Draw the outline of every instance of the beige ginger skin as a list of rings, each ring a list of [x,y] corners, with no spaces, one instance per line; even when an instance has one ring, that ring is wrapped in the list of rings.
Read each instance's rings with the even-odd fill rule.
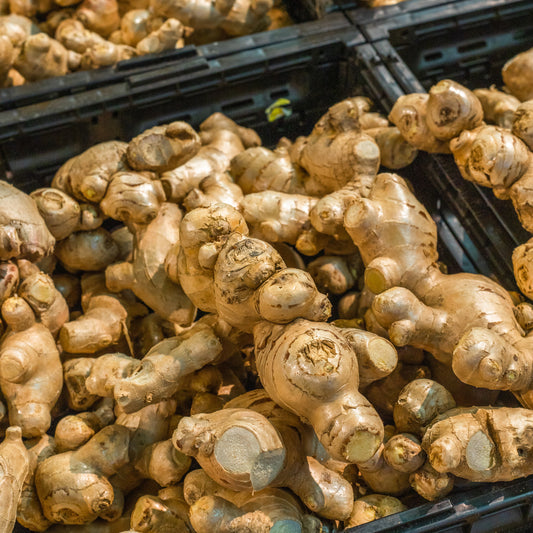
[[[248,228],[244,219],[240,212],[228,205],[216,203],[209,207],[195,209],[185,215],[180,224],[180,247],[175,246],[170,249],[165,260],[165,268],[170,278],[176,283],[180,283],[190,300],[200,309],[207,312],[216,312],[214,293],[213,269],[220,251],[230,234],[237,232],[247,236]]]
[[[38,495],[46,518],[54,523],[75,525],[90,522],[99,516],[105,515],[113,504],[115,492],[108,478],[129,462],[128,448],[131,434],[127,428],[115,424],[104,428],[78,449],[54,455],[38,464],[35,480]]]
[[[162,173],[161,179],[168,201],[181,201],[206,178],[214,174],[222,173],[229,169],[231,160],[245,149],[245,144],[255,144],[258,140],[257,135],[252,135],[249,129],[239,127],[230,119],[215,113],[203,122],[200,126],[200,132],[201,146],[193,157],[180,166]]]
[[[528,391],[531,387],[529,346],[530,341],[514,317],[514,304],[508,293],[493,281],[480,275],[466,274],[445,275],[436,266],[436,232],[434,223],[423,207],[414,197],[401,178],[390,174],[380,174],[368,199],[360,199],[347,211],[344,224],[359,249],[366,267],[365,284],[377,295],[372,304],[372,312],[379,323],[387,329],[391,339],[397,346],[410,345],[430,351],[438,360],[453,367],[455,373],[463,381],[474,386],[501,390]],[[369,238],[368,228],[379,228],[375,230]],[[486,349],[488,344],[494,347],[489,354]],[[398,205],[404,205],[406,210],[398,211]],[[462,302],[457,308],[456,301]]]
[[[281,256],[267,243],[258,239],[249,238],[238,233],[232,233],[218,255],[214,270],[214,291],[216,308],[220,317],[229,324],[243,331],[251,332],[255,324],[264,319],[274,323],[287,323],[299,317],[307,318],[311,320],[324,320],[330,315],[331,305],[326,296],[320,293],[310,275],[303,270],[286,268]]]
[[[15,258],[20,258],[32,260],[37,260],[51,253],[56,240],[48,229],[44,220],[40,214],[35,203],[32,198],[4,181],[0,181],[0,221],[1,225],[0,236],[0,260],[7,260]]]
[[[484,120],[491,124],[507,129],[511,129],[515,110],[520,105],[520,101],[513,95],[500,91],[493,87],[486,89],[474,89],[473,93],[479,100],[483,108],[483,116]]]
[[[449,140],[459,135],[462,131],[473,129],[481,125],[483,121],[483,109],[481,103],[475,94],[457,82],[445,79],[430,88],[426,112],[426,121],[430,130],[438,140]]]
[[[24,481],[30,470],[30,456],[22,441],[22,435],[20,427],[16,426],[11,426],[6,431],[5,439],[0,443],[0,496],[2,503],[0,510],[0,532],[5,533],[11,533],[15,524],[18,503],[22,492]]]
[[[279,474],[267,485],[271,487],[285,487],[290,489],[300,498],[307,508],[325,518],[342,519],[349,515],[353,502],[353,491],[351,486],[341,475],[321,464],[319,460],[323,459],[323,449],[312,429],[300,421],[298,417],[275,404],[268,396],[264,390],[258,389],[246,393],[235,398],[226,404],[225,409],[239,407],[253,410],[265,416],[278,432],[282,440],[285,451],[285,461]],[[251,488],[255,490],[266,487],[253,484]],[[263,468],[267,469],[269,465],[265,464]]]
[[[6,300],[2,306],[2,317],[8,327],[0,345],[0,385],[8,406],[10,424],[20,426],[23,437],[38,437],[47,431],[51,423],[51,409],[59,397],[63,382],[63,373],[58,351],[53,336],[44,325],[36,322],[34,314],[29,305],[22,298],[15,296]]]
[[[117,172],[127,170],[126,157],[127,143],[119,141],[109,141],[97,144],[86,150],[81,154],[70,159],[62,165],[55,175],[52,181],[52,187],[63,190],[78,200],[93,202],[100,202],[105,195],[111,177]]]
[[[333,459],[349,462],[362,462],[373,456],[383,440],[383,423],[370,404],[358,391],[358,367],[357,358],[352,348],[337,328],[328,324],[298,319],[287,325],[277,325],[260,321],[254,329],[256,364],[262,383],[270,397],[284,408],[298,415],[304,421],[313,426],[318,438]],[[286,377],[281,381],[280,376]]]
[[[502,78],[505,85],[510,91],[515,96],[521,101],[529,100],[533,98],[533,91],[532,87],[533,77],[533,48],[516,55],[506,62],[502,69]]]
[[[183,385],[186,376],[212,362],[222,353],[222,344],[211,328],[202,324],[198,324],[178,336],[166,339],[155,345],[146,355],[132,374],[116,381],[114,387],[114,395],[117,402],[126,413],[136,412],[141,407],[172,397]]]
[[[105,215],[125,223],[131,228],[136,224],[143,225],[148,224],[156,218],[158,210],[165,199],[164,191],[159,181],[155,180],[149,173],[125,171],[114,174],[110,182],[105,196],[100,203],[100,207]]]
[[[257,533],[267,533],[282,528],[291,531],[301,531],[305,533],[317,533],[322,530],[322,524],[318,518],[305,512],[296,498],[290,493],[281,489],[266,489],[253,495],[246,493],[237,493],[229,499],[216,495],[205,495],[192,504],[189,513],[191,524],[197,533],[208,533],[215,531],[222,533],[253,531]]]
[[[408,508],[399,500],[391,496],[379,494],[372,494],[355,500],[352,512],[349,518],[345,523],[345,527],[355,527],[392,514],[406,510]]]
[[[531,430],[533,419],[530,409],[500,407],[473,407],[448,411],[436,418],[426,430],[422,443],[431,464],[438,472],[450,473],[472,481],[505,481],[530,475],[532,461]]]
[[[115,263],[106,269],[106,285],[113,293],[129,289],[141,300],[165,319],[182,326],[188,326],[193,322],[196,310],[193,304],[179,285],[171,280],[166,273],[164,264],[166,256],[172,248],[179,245],[179,226],[182,216],[180,209],[176,204],[166,202],[161,205],[154,219],[148,225],[140,225],[135,228],[133,256],[131,262]]]

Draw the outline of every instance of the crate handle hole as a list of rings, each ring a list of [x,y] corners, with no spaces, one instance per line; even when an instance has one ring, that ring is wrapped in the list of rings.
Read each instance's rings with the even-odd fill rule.
[[[486,47],[487,45],[486,41],[485,40],[482,40],[463,45],[458,47],[457,49],[459,53],[465,53],[477,50],[479,50]]]
[[[439,51],[435,51],[427,54],[424,56],[424,60],[429,63],[440,59],[443,57],[443,53]]]

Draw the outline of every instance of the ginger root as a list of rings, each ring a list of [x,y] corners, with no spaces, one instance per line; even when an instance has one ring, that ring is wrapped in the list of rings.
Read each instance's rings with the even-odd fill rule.
[[[345,527],[355,527],[392,514],[406,510],[407,508],[401,501],[394,497],[380,494],[372,494],[355,500],[352,512],[349,518],[345,523]]]
[[[130,441],[130,433],[127,428],[115,424],[104,428],[78,449],[54,455],[38,464],[35,476],[36,489],[46,518],[52,522],[70,525],[82,524],[92,521],[99,516],[105,515],[111,507],[115,498],[115,491],[108,478],[129,462],[128,446]]]
[[[502,78],[505,85],[513,95],[517,97],[520,101],[525,101],[533,98],[533,48],[516,55],[506,62],[502,69]]]
[[[30,197],[4,181],[0,181],[0,260],[8,260],[14,258],[23,258],[35,261],[51,253],[55,243],[55,239],[48,229],[44,220],[40,214],[35,203]]]
[[[4,439],[0,444],[0,497],[2,504],[0,511],[0,531],[3,533],[8,533],[12,531],[15,524],[18,503],[22,493],[23,485],[24,481],[30,470],[30,456],[22,441],[22,433],[20,427],[14,426],[10,426],[6,431]]]
[[[105,274],[106,285],[113,293],[129,289],[143,302],[165,319],[182,326],[189,326],[194,319],[196,310],[193,304],[178,284],[172,281],[166,273],[164,263],[167,255],[172,248],[179,245],[179,226],[182,216],[181,212],[177,205],[165,202],[160,207],[154,219],[146,225],[137,225],[135,229],[133,256],[131,262],[116,263],[107,267]]]
[[[520,101],[514,96],[492,87],[488,89],[475,89],[473,92],[480,102],[483,108],[483,116],[486,121],[502,128],[511,129],[514,115],[516,108],[520,105]]]
[[[383,424],[371,405],[358,391],[358,362],[353,349],[337,328],[328,324],[298,319],[285,326],[260,321],[254,329],[256,364],[262,383],[270,397],[285,409],[296,414],[313,427],[320,441],[334,459],[349,462],[362,462],[373,456],[383,440]]]
[[[474,407],[453,409],[436,418],[425,431],[422,445],[427,454],[432,467],[442,473],[450,473],[472,481],[505,481],[529,475],[531,471],[531,459],[532,450],[530,436],[533,420],[531,411],[526,409],[503,407],[499,408],[487,407]]]
[[[23,437],[38,437],[47,431],[51,423],[50,411],[59,397],[63,382],[63,373],[58,351],[53,336],[44,325],[36,322],[34,314],[27,302],[20,297],[14,296],[2,303],[2,317],[9,328],[0,345],[0,385],[8,406],[10,424],[20,426]],[[43,388],[43,381],[47,383]]]

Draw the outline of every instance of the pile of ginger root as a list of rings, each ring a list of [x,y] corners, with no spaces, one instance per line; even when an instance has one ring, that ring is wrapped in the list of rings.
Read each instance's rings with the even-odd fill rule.
[[[16,522],[28,531],[71,532],[331,532],[365,523],[477,483],[507,481],[533,473],[532,361],[527,328],[531,321],[531,305],[483,275],[447,272],[438,257],[436,225],[405,179],[395,173],[412,164],[418,153],[366,97],[351,97],[332,106],[305,137],[282,138],[274,149],[264,148],[257,133],[216,112],[195,129],[183,121],[152,127],[128,141],[103,142],[64,162],[48,186],[25,193],[0,180],[0,391],[0,493],[8,503],[0,508],[0,532],[12,531]]]
[[[224,2],[210,0],[85,0],[0,0],[0,87],[16,86],[78,71],[111,66],[120,61],[148,54],[159,53],[192,44],[203,44],[289,25],[293,23],[281,0],[229,0]]]

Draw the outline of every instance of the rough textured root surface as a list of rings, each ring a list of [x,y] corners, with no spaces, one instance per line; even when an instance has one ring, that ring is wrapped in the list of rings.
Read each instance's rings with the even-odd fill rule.
[[[341,328],[340,331],[353,348],[358,360],[359,376],[359,389],[365,389],[370,383],[384,378],[393,372],[398,362],[398,355],[394,346],[390,341],[370,332],[361,329],[351,328]]]
[[[522,101],[533,99],[533,48],[516,55],[507,62],[502,69],[502,77],[505,85],[515,97]]]
[[[222,485],[233,490],[244,490],[248,491],[259,490],[266,487],[280,474],[285,462],[285,451],[279,433],[263,415],[250,409],[225,409],[212,413],[183,418],[174,433],[173,442],[179,451],[195,458],[210,477]]]
[[[29,472],[30,466],[30,456],[22,441],[22,436],[20,427],[12,426],[7,429],[5,438],[0,445],[0,496],[2,503],[0,510],[0,531],[3,533],[8,533],[12,531],[15,524],[18,503],[21,495],[24,481]]]
[[[40,463],[37,468],[35,481],[37,490],[46,518],[55,523],[70,524],[84,524],[107,512],[114,502],[114,488],[107,479],[129,461],[128,450],[130,431],[124,427],[114,424],[103,429],[77,450],[54,455]]]
[[[297,269],[286,269],[280,255],[267,242],[246,237],[238,233],[233,233],[228,239],[218,255],[214,270],[215,305],[219,316],[229,324],[246,332],[251,332],[255,324],[263,319],[278,323],[286,323],[298,317],[323,320],[329,317],[331,306],[326,296],[319,293],[310,275]]]
[[[187,533],[191,532],[188,514],[189,507],[183,498],[183,491],[182,486],[178,485],[159,491],[157,496],[147,495],[141,496],[137,501],[131,515],[131,528],[138,532],[149,531],[155,531],[163,533]]]
[[[437,238],[436,226],[426,209],[417,201],[404,180],[395,174],[379,174],[367,198],[358,198],[347,211],[344,220],[346,230],[359,250],[366,268],[365,283],[373,293],[378,294],[391,287],[413,283],[438,257],[436,248]],[[400,204],[402,209],[397,209]]]
[[[390,496],[379,494],[372,494],[355,500],[352,512],[348,520],[344,523],[345,527],[355,527],[392,514],[406,510],[407,508],[403,503],[396,498]]]
[[[407,433],[400,433],[391,437],[384,445],[383,456],[384,460],[393,468],[401,472],[412,473],[419,469],[424,464],[426,457],[425,452],[422,450],[420,441],[414,435]]]
[[[380,165],[392,170],[397,170],[405,167],[411,164],[418,155],[418,150],[413,145],[409,144],[397,127],[385,126],[387,127],[379,127],[365,130],[365,133],[369,135],[374,139],[378,146],[380,151]]]
[[[182,326],[189,326],[194,320],[196,309],[179,285],[173,282],[166,273],[164,262],[170,250],[179,244],[179,226],[181,219],[181,211],[174,203],[163,203],[159,209],[155,218],[147,225],[136,228],[132,263],[119,263],[112,265],[106,269],[106,284],[109,289],[116,292],[129,288],[143,302],[165,319]]]
[[[410,382],[403,388],[394,407],[394,422],[398,431],[422,435],[426,426],[438,415],[455,407],[456,403],[451,394],[441,385],[434,380],[426,379],[418,379]]]
[[[450,147],[457,165],[463,177],[468,180],[493,189],[496,196],[502,199],[509,198],[509,189],[526,171],[529,165],[530,155],[528,148],[524,142],[507,130],[496,126],[481,126],[472,130],[464,131],[456,138],[450,142]]]
[[[277,326],[264,322],[258,324],[254,330],[255,348],[257,369],[263,385],[271,398],[284,408],[296,414],[312,425],[319,439],[333,458],[350,462],[364,461],[373,456],[383,439],[383,426],[379,417],[370,404],[358,391],[358,370],[357,359],[353,350],[336,327],[327,324],[298,319],[285,326]]]
[[[321,133],[311,134],[307,139],[297,162],[309,173],[309,177],[305,182],[305,188],[308,195],[319,196],[331,193],[341,188],[351,181],[358,181],[362,194],[369,189],[378,168],[380,155],[378,146],[372,137],[362,132],[352,130],[339,133],[335,132],[331,135]]]
[[[126,413],[134,412],[142,407],[169,398],[183,386],[187,375],[214,361],[222,351],[221,342],[210,327],[199,325],[176,337],[165,339],[153,347],[142,360],[139,367],[130,375],[116,381],[114,388],[114,395],[117,402]]]
[[[529,233],[533,232],[533,202],[532,198],[533,180],[533,154],[529,154],[529,160],[527,168],[519,180],[518,180],[510,187],[510,197],[521,224]]]
[[[220,250],[224,245],[228,237],[234,232],[246,235],[248,231],[247,225],[241,213],[232,207],[224,204],[215,203],[208,208],[201,208],[195,209],[184,216],[180,224],[180,245],[178,251],[174,246],[170,249],[165,260],[165,268],[170,278],[175,282],[179,281],[187,295],[198,308],[207,312],[216,312],[216,307],[214,295],[214,275],[213,270]]]
[[[129,144],[119,141],[109,141],[92,146],[81,154],[72,158],[62,165],[55,175],[52,181],[52,187],[58,188],[80,200],[95,202],[101,201],[105,194],[112,175],[119,171],[127,170],[125,154]]]
[[[127,150],[127,159],[132,168],[139,171],[146,170],[161,172],[175,168],[183,164],[194,156],[199,150],[201,145],[199,136],[190,125],[184,122],[174,122],[167,125],[158,126],[148,129],[130,141]]]
[[[323,450],[312,428],[302,423],[298,417],[275,404],[263,389],[256,389],[232,399],[225,408],[243,408],[250,409],[264,415],[278,432],[281,438],[286,452],[284,467],[276,478],[272,480],[269,486],[274,487],[286,487],[292,490],[310,510],[325,518],[338,519],[344,519],[349,515],[353,502],[353,491],[351,485],[338,473],[321,464],[318,460],[325,460]]]
[[[426,111],[426,119],[429,129],[438,140],[449,140],[459,135],[462,131],[472,129],[481,125],[483,120],[483,108],[477,96],[465,87],[451,80],[442,80],[430,88]]]
[[[73,272],[80,271],[99,271],[104,269],[118,258],[119,250],[117,244],[112,238],[108,231],[101,227],[91,231],[86,231],[74,232],[65,239],[58,242],[55,248],[55,254],[68,271]]]
[[[124,171],[115,173],[110,182],[105,195],[100,204],[103,213],[112,218],[123,222],[130,227],[134,224],[148,224],[156,217],[159,209],[165,198],[164,192],[160,182],[147,175],[138,172]]]
[[[185,163],[171,170],[164,172],[161,176],[161,180],[168,201],[182,201],[192,189],[197,188],[203,179],[213,174],[224,172],[229,168],[231,159],[245,149],[238,134],[224,129],[203,131],[202,140],[202,146],[194,156]]]
[[[409,479],[412,488],[421,496],[427,500],[431,501],[435,501],[443,498],[453,490],[454,484],[454,478],[445,473],[438,473],[427,461],[421,468],[412,474]]]
[[[516,109],[513,117],[512,126],[512,133],[518,137],[527,144],[531,151],[533,148],[533,122],[532,117],[533,105],[533,101],[527,101],[520,104]]]
[[[35,201],[38,209],[52,235],[58,240],[64,239],[78,228],[81,213],[80,204],[65,192],[61,190],[53,188],[41,188],[35,190],[30,194],[31,198]]]
[[[500,91],[493,87],[486,89],[474,89],[473,93],[477,96],[483,108],[483,114],[484,120],[491,124],[507,129],[511,129],[515,110],[520,105],[520,101],[513,95]]]
[[[505,481],[529,475],[531,470],[533,451],[531,443],[531,435],[533,431],[533,415],[529,409],[511,408],[474,407],[467,409],[453,409],[436,418],[426,431],[422,443],[431,464],[438,472],[450,473],[472,481]]]
[[[426,107],[429,99],[429,94],[413,93],[398,98],[389,114],[388,118],[400,131],[403,137],[411,144],[418,149],[432,153],[449,153],[448,142],[437,139],[430,131],[426,117],[427,113]]]
[[[237,155],[231,160],[230,173],[246,195],[266,191],[277,191],[289,194],[305,194],[304,180],[306,176],[305,171],[293,163],[286,147],[279,147],[274,151],[258,146],[246,150]]]
[[[65,351],[72,353],[81,353],[92,354],[117,342],[122,336],[126,319],[128,314],[121,302],[116,297],[105,295],[98,295],[91,299],[83,315],[73,321],[65,323],[61,329],[59,337],[61,345]]]
[[[393,372],[386,377],[370,384],[364,392],[367,398],[383,416],[392,417],[394,407],[401,391],[406,384],[415,379],[428,378],[432,376],[430,370],[427,366],[416,364],[406,364],[399,362]]]
[[[23,258],[35,261],[51,253],[56,241],[48,229],[34,202],[30,197],[4,181],[0,181],[0,260],[8,260],[14,258]]]
[[[515,279],[519,288],[523,294],[529,298],[533,298],[533,239],[530,240],[516,248],[513,252],[512,259]]]
[[[384,451],[385,447],[382,444],[377,451],[371,458],[365,461],[357,463],[357,468],[365,483],[375,492],[396,496],[404,495],[409,489],[409,474],[398,470],[389,465],[385,460]]]
[[[285,242],[294,245],[303,230],[310,229],[309,214],[318,199],[308,196],[283,193],[270,190],[246,195],[241,202],[241,208],[245,219],[252,229],[257,229],[267,242]]]
[[[9,327],[7,334],[3,337],[0,347],[0,385],[8,407],[10,424],[20,426],[23,437],[38,437],[49,429],[51,422],[50,411],[59,397],[63,382],[62,367],[55,341],[49,330],[41,324],[35,323],[33,313],[27,303],[19,297],[11,297],[2,304],[2,317]],[[46,387],[41,386],[45,380]]]

